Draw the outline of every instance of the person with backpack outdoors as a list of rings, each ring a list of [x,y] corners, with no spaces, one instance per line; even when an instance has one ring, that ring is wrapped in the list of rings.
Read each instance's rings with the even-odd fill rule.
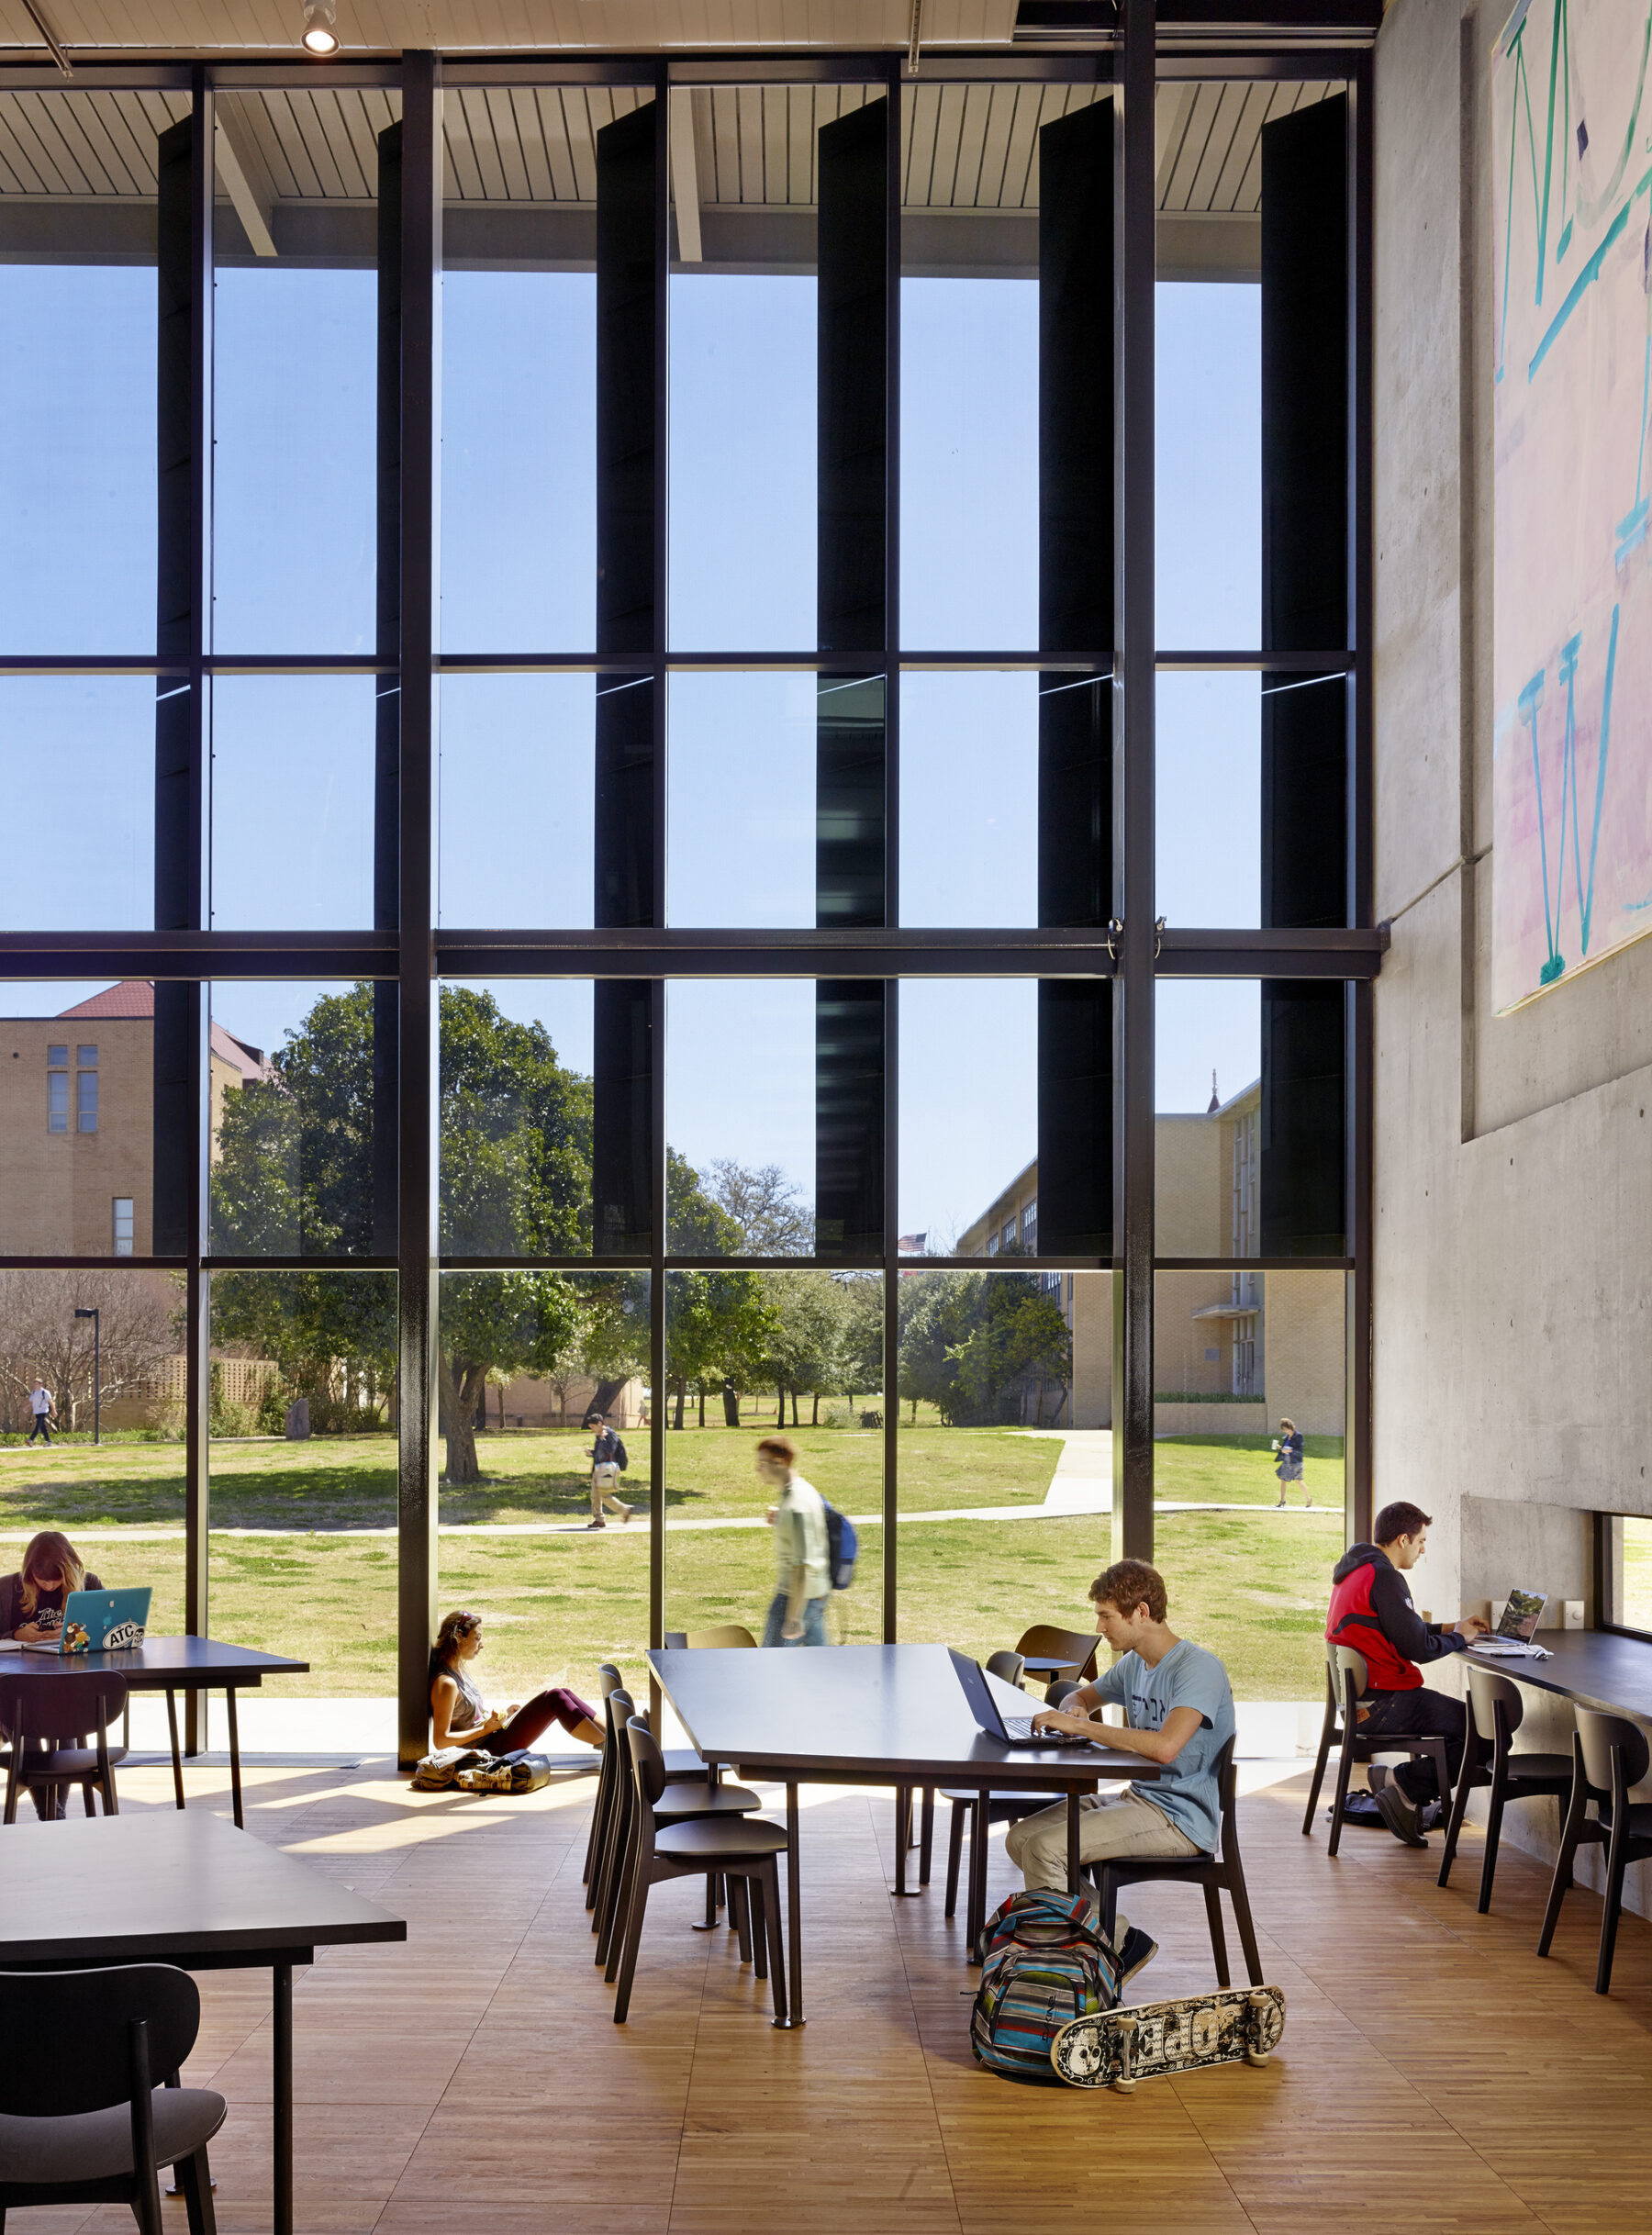
[[[1124,1727],[1108,1727],[1105,1742],[1159,1764],[1158,1781],[1082,1799],[1078,1852],[1085,1862],[1133,1854],[1187,1858],[1215,1854],[1220,1834],[1220,1794],[1213,1764],[1236,1730],[1228,1673],[1218,1657],[1169,1629],[1166,1584],[1157,1570],[1141,1560],[1123,1559],[1110,1565],[1090,1588],[1098,1632],[1119,1658],[1090,1684],[1069,1695],[1061,1710],[1044,1710],[1033,1716],[1033,1727],[1096,1736],[1095,1713],[1116,1702],[1125,1709]],[[1010,1826],[1005,1843],[1029,1890],[1066,1888],[1067,1806],[1064,1802]],[[1119,1915],[1114,1930],[1122,1983],[1128,1983],[1157,1951],[1156,1942]]]
[[[51,1394],[44,1386],[42,1379],[37,1374],[29,1395],[33,1426],[27,1441],[31,1446],[39,1436],[43,1436],[47,1447],[51,1446],[51,1421],[54,1412],[54,1403]]]
[[[629,1461],[622,1440],[599,1414],[594,1412],[586,1418],[585,1428],[594,1432],[594,1444],[587,1454],[593,1461],[590,1483],[591,1517],[587,1529],[606,1528],[605,1511],[618,1511],[623,1524],[628,1524],[634,1509],[618,1497],[619,1476]]]
[[[1356,1648],[1367,1662],[1367,1689],[1358,1705],[1360,1737],[1372,1740],[1386,1734],[1438,1733],[1445,1737],[1448,1773],[1455,1785],[1467,1735],[1467,1711],[1462,1700],[1425,1687],[1418,1663],[1428,1663],[1462,1649],[1489,1628],[1481,1617],[1468,1615],[1450,1624],[1426,1622],[1415,1610],[1405,1577],[1423,1557],[1431,1518],[1411,1503],[1396,1500],[1379,1511],[1373,1528],[1375,1543],[1353,1546],[1335,1566],[1325,1633],[1329,1642]],[[1394,1837],[1413,1849],[1425,1847],[1421,1813],[1431,1799],[1450,1800],[1440,1794],[1434,1762],[1419,1756],[1392,1770],[1381,1762],[1371,1764],[1367,1780],[1379,1814]]]
[[[1276,1510],[1287,1506],[1289,1485],[1304,1481],[1303,1461],[1304,1454],[1303,1437],[1289,1416],[1282,1416],[1279,1422],[1280,1435],[1273,1441],[1272,1447],[1277,1461],[1274,1472],[1281,1489]],[[1305,1507],[1311,1511],[1312,1504],[1311,1490],[1306,1495]]]
[[[755,1449],[759,1479],[780,1492],[777,1503],[768,1508],[766,1517],[776,1535],[776,1589],[769,1608],[762,1643],[765,1648],[785,1645],[825,1646],[824,1615],[832,1585],[826,1506],[819,1492],[795,1470],[796,1447],[783,1436],[763,1437]]]

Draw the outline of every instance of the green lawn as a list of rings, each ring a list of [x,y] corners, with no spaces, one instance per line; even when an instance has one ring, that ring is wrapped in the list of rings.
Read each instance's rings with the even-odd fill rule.
[[[218,1446],[213,1463],[210,1626],[215,1636],[290,1652],[314,1666],[291,1690],[320,1695],[382,1694],[393,1688],[396,1564],[394,1542],[331,1533],[394,1523],[394,1444],[385,1436]],[[488,1615],[486,1689],[514,1699],[547,1682],[568,1682],[592,1696],[602,1659],[638,1674],[646,1637],[648,1536],[643,1521],[597,1536],[443,1537],[439,1606],[473,1605]],[[1329,1570],[1342,1542],[1339,1481],[1323,1515],[1164,1514],[1155,1554],[1170,1586],[1172,1624],[1222,1655],[1241,1698],[1316,1698],[1321,1682],[1320,1639]],[[898,1559],[901,1636],[954,1642],[984,1657],[1039,1620],[1088,1628],[1087,1586],[1109,1558],[1105,1514],[1049,1520],[916,1522],[901,1531]],[[181,1525],[184,1487],[178,1447],[135,1442],[0,1452],[0,1565],[14,1566],[24,1537],[38,1526]],[[1060,1446],[996,1429],[950,1431],[925,1422],[901,1432],[902,1511],[1042,1502]],[[759,1630],[773,1587],[772,1541],[764,1528],[671,1531],[666,1543],[666,1626],[690,1628],[732,1620]],[[489,1481],[441,1498],[443,1521],[579,1519],[588,1499],[577,1434],[492,1433],[479,1446]],[[674,1517],[756,1518],[768,1500],[751,1467],[758,1422],[736,1431],[687,1429],[668,1438],[668,1510]],[[1266,1438],[1187,1438],[1156,1446],[1159,1488],[1165,1496],[1270,1504]],[[802,1469],[833,1502],[856,1514],[880,1511],[882,1442],[877,1432],[797,1430]],[[183,1544],[178,1539],[117,1545],[105,1540],[86,1548],[106,1582],[150,1581],[154,1628],[174,1632],[183,1623]],[[832,1635],[870,1643],[881,1626],[882,1528],[863,1526],[859,1581],[832,1605]],[[627,1435],[635,1495],[645,1495],[648,1437]],[[1310,1445],[1309,1475],[1338,1476],[1332,1447]],[[236,1526],[294,1530],[279,1538],[223,1535]]]
[[[1277,1461],[1267,1435],[1182,1435],[1155,1440],[1155,1483],[1156,1499],[1201,1503],[1240,1503],[1274,1505],[1281,1490],[1274,1471]],[[1344,1438],[1310,1436],[1304,1439],[1304,1481],[1289,1488],[1289,1503],[1301,1507],[1305,1493],[1312,1498],[1315,1511],[1322,1506],[1340,1514],[1344,1502]]]

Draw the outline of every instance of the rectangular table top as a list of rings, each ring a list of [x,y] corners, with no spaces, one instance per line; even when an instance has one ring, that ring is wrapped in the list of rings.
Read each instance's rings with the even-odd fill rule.
[[[1652,1719],[1652,1641],[1605,1631],[1542,1631],[1535,1641],[1548,1648],[1551,1658],[1538,1661],[1469,1653],[1466,1658],[1516,1681],[1619,1715]]]
[[[264,1675],[307,1673],[310,1664],[289,1657],[199,1637],[147,1637],[140,1647],[63,1656],[32,1651],[0,1653],[0,1675],[41,1675],[112,1672],[120,1674],[133,1691],[257,1685]]]
[[[169,1810],[7,1826],[0,1836],[0,1965],[90,1960],[112,1962],[222,1958],[319,1945],[406,1939],[406,1922],[206,1810]]]
[[[1139,1755],[1105,1748],[1010,1748],[979,1731],[943,1646],[910,1644],[826,1648],[655,1649],[649,1660],[695,1748],[708,1760],[823,1782],[997,1785],[1012,1788],[1092,1787],[1099,1778],[1157,1779],[1157,1766]],[[988,1676],[1005,1715],[1028,1715],[1043,1705],[1038,1699]]]

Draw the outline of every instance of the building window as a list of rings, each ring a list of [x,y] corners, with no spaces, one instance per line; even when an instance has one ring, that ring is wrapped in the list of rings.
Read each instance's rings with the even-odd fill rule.
[[[1235,1318],[1233,1322],[1232,1393],[1236,1396],[1251,1396],[1256,1393],[1256,1350],[1257,1317],[1253,1313]]]
[[[134,1252],[134,1200],[128,1198],[114,1198],[113,1202],[113,1254],[117,1257],[131,1257]]]
[[[49,1069],[48,1078],[49,1092],[48,1121],[49,1132],[67,1134],[69,1105],[68,1048],[63,1046],[50,1046],[48,1051]]]
[[[1037,1234],[1037,1199],[1033,1199],[1023,1207],[1021,1217],[1022,1246],[1027,1255],[1036,1254]]]
[[[1597,1616],[1604,1626],[1652,1637],[1652,1516],[1600,1514],[1596,1524],[1602,1534],[1600,1570],[1602,1602]]]
[[[77,1051],[77,1128],[80,1133],[95,1133],[98,1129],[98,1052],[96,1046],[81,1045]]]

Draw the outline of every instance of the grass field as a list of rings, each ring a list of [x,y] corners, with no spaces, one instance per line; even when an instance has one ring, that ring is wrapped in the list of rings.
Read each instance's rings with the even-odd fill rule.
[[[311,1660],[313,1672],[283,1691],[336,1696],[382,1694],[393,1689],[396,1565],[395,1542],[337,1533],[394,1525],[394,1443],[383,1436],[289,1443],[218,1443],[212,1457],[211,1632]],[[1342,1535],[1336,1447],[1309,1444],[1308,1476],[1317,1497],[1314,1515],[1164,1514],[1155,1554],[1171,1590],[1172,1623],[1223,1656],[1241,1698],[1316,1697],[1324,1592]],[[546,1682],[569,1682],[591,1696],[604,1658],[635,1672],[646,1642],[648,1532],[641,1523],[597,1536],[448,1537],[441,1540],[441,1606],[472,1605],[488,1616],[485,1687],[515,1699]],[[901,1531],[898,1565],[901,1636],[950,1641],[984,1656],[1039,1620],[1088,1628],[1087,1586],[1109,1558],[1106,1515],[1051,1519],[918,1522]],[[10,1568],[33,1528],[181,1527],[184,1490],[179,1447],[135,1441],[0,1451],[0,1563]],[[999,1429],[950,1430],[922,1423],[900,1433],[902,1514],[975,1505],[1039,1505],[1061,1447]],[[581,1520],[589,1503],[579,1434],[489,1433],[478,1447],[489,1481],[441,1497],[444,1523]],[[690,1628],[734,1619],[759,1630],[773,1586],[773,1545],[765,1528],[671,1531],[666,1543],[666,1626]],[[669,1436],[667,1509],[672,1518],[757,1519],[768,1500],[752,1467],[753,1427]],[[1266,1438],[1184,1438],[1156,1447],[1161,1496],[1267,1505],[1277,1495]],[[804,1473],[844,1511],[876,1514],[882,1506],[882,1437],[876,1433],[800,1429],[793,1433]],[[121,1546],[104,1537],[85,1548],[106,1582],[147,1581],[156,1589],[151,1626],[164,1633],[183,1625],[183,1542],[175,1538]],[[880,1626],[882,1527],[862,1527],[859,1581],[832,1605],[832,1635],[870,1643]],[[627,1435],[633,1497],[647,1481],[648,1435]],[[238,1528],[292,1531],[278,1537],[224,1534]]]

